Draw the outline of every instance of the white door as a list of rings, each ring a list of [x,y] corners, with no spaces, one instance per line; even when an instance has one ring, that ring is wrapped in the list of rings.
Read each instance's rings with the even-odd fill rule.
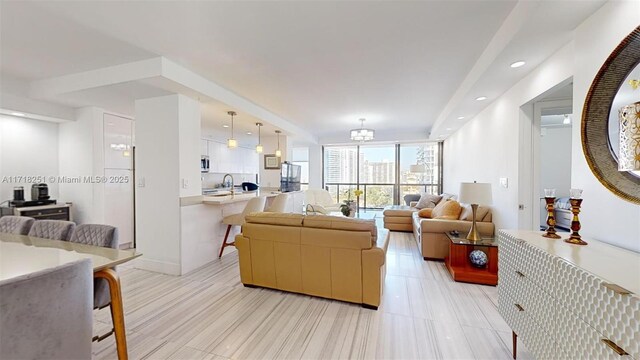
[[[104,219],[106,224],[118,228],[119,242],[120,246],[133,243],[134,230],[133,181],[132,171],[124,169],[105,169],[105,175],[109,181],[105,185],[104,191],[105,197],[104,203],[105,205],[105,214]],[[128,181],[123,180],[128,179]]]

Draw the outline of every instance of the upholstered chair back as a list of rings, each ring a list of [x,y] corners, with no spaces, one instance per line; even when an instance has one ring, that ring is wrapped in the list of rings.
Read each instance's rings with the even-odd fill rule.
[[[55,240],[61,240],[66,241],[70,240],[75,227],[75,223],[69,221],[53,220],[38,220],[40,221],[35,221],[28,234],[30,236]]]
[[[267,210],[267,212],[271,212],[282,213],[292,212],[293,209],[290,209],[289,202],[289,194],[285,193],[284,193],[277,195],[274,199],[271,205]]]
[[[309,189],[305,191],[305,204],[319,205],[326,206],[334,204],[333,200],[330,194],[327,190],[321,189]]]
[[[266,202],[266,197],[262,196],[259,197],[251,198],[248,202],[244,209],[242,213],[243,222],[247,215],[251,213],[258,212],[263,212],[265,208]]]
[[[71,242],[116,249],[118,248],[118,235],[117,228],[108,225],[94,224],[81,224],[76,228],[72,237]],[[107,306],[110,302],[109,286],[107,280],[103,279],[94,279],[94,308],[101,308]]]
[[[0,344],[0,359],[92,359],[92,288],[91,283],[93,276],[90,259],[84,259],[79,261],[5,280],[0,282],[0,333],[2,337]]]
[[[27,235],[29,232],[35,220],[29,217],[15,216],[5,216],[0,219],[0,233],[7,233],[19,235]]]

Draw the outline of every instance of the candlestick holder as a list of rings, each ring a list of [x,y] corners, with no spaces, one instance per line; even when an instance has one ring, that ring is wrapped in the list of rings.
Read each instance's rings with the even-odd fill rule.
[[[547,210],[547,222],[546,222],[548,226],[546,230],[546,233],[541,236],[554,239],[559,239],[562,237],[557,234],[555,228],[556,222],[554,212],[554,207],[555,197],[545,197],[546,206]]]
[[[576,199],[572,198],[569,200],[571,205],[571,209],[573,216],[571,224],[571,228],[572,232],[569,238],[564,240],[566,242],[577,245],[585,245],[589,244],[586,241],[582,240],[580,234],[579,236],[579,231],[581,227],[580,221],[578,215],[580,212],[580,207],[583,199]]]

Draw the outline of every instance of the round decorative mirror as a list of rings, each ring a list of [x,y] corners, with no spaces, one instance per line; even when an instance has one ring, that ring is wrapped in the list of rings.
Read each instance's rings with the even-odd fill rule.
[[[628,201],[640,204],[640,27],[638,27],[620,43],[606,61],[597,74],[587,95],[583,111],[581,131],[583,150],[589,166],[594,174],[601,183],[616,195]]]

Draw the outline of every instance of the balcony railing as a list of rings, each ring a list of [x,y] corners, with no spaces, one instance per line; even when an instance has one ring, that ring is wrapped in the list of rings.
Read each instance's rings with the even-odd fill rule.
[[[353,192],[358,188],[363,191],[363,195],[360,196],[359,203],[360,208],[371,209],[381,209],[389,205],[404,203],[402,199],[407,194],[427,193],[436,194],[439,192],[439,184],[401,184],[397,185],[392,183],[339,183],[333,182],[331,183],[325,183],[325,187],[329,192],[336,203],[340,203],[345,200],[349,199],[356,200],[356,197]]]

